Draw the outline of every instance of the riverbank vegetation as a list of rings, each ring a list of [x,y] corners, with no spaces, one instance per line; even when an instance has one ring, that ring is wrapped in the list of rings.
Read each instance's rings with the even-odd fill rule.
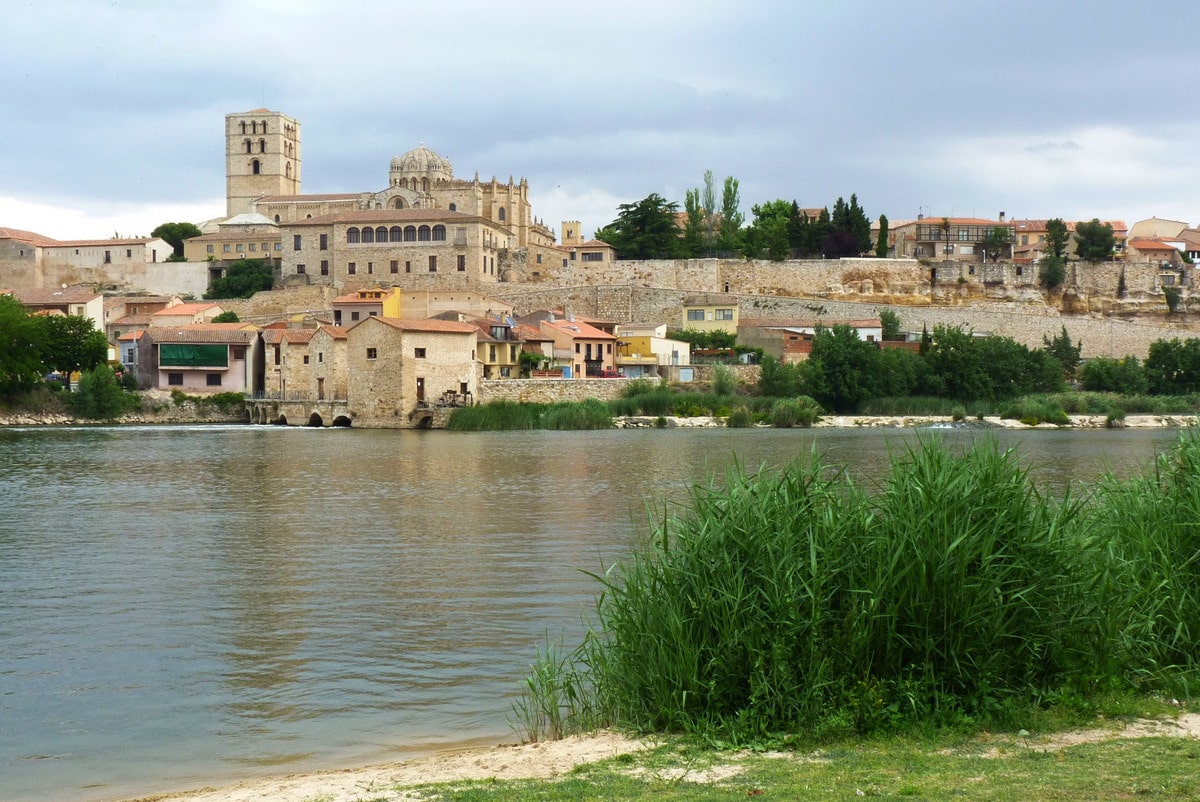
[[[959,454],[930,439],[896,453],[878,475],[859,480],[828,467],[817,454],[782,470],[732,471],[720,485],[696,487],[689,511],[664,518],[634,555],[596,578],[598,597],[588,633],[570,650],[550,644],[539,656],[514,712],[529,738],[612,725],[638,732],[676,732],[723,744],[772,744],[921,731],[1019,728],[1050,711],[1087,718],[1105,698],[1150,695],[1191,703],[1200,673],[1200,438],[1184,437],[1140,476],[1123,482],[1103,476],[1088,494],[1045,495],[1033,486],[1015,454],[987,441]]]

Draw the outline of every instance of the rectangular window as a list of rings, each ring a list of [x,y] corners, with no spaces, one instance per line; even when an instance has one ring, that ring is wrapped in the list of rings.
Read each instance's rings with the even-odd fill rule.
[[[321,260],[320,273],[323,276],[329,276],[329,264],[328,260]]]
[[[276,242],[273,249],[276,251],[282,251],[282,242]]]
[[[574,347],[575,353],[579,354],[581,350],[581,346],[580,343],[576,342]]]
[[[698,309],[689,309],[687,312],[687,321],[702,321],[705,319],[704,310]]]
[[[249,246],[249,251],[254,252],[257,250],[257,244],[255,243],[250,243]]]
[[[240,252],[244,252],[244,245],[241,243],[237,243],[236,246],[236,251],[240,253]]]
[[[377,348],[366,348],[366,358],[369,360],[373,360],[377,359]]]
[[[418,359],[422,359],[426,358],[426,348],[422,347],[414,348],[414,357]]]
[[[318,355],[318,363],[323,363],[323,352],[319,352]]]
[[[373,274],[373,262],[368,262],[367,267],[367,273],[369,274]]]
[[[319,235],[319,250],[328,250],[328,235],[323,233]]]
[[[126,252],[126,257],[128,258],[132,258],[132,249],[127,249]]]
[[[390,260],[390,271],[393,275],[398,273],[398,260]]]
[[[222,374],[218,373],[206,373],[206,385],[210,387],[220,387],[222,383]]]
[[[267,253],[270,249],[270,244],[268,243],[262,243],[261,248],[262,252]]]
[[[429,272],[436,272],[437,268],[437,259],[436,255],[430,255],[428,258],[429,268]]]
[[[405,265],[405,273],[411,273],[411,262],[406,260]]]
[[[352,311],[350,317],[352,321],[358,321],[360,318],[360,313],[357,311]]]
[[[603,252],[594,252],[582,253],[582,261],[587,262],[598,262],[603,261]]]
[[[308,365],[310,360],[310,356],[308,354],[304,354],[302,360],[303,364]]]
[[[969,235],[969,229],[965,228],[959,228],[957,231],[957,237],[958,241],[963,242],[968,241]]]
[[[111,251],[105,249],[104,254],[104,264],[110,264],[112,260],[111,257]]]
[[[222,249],[224,253],[228,253],[231,252],[231,245],[227,243],[222,245]]]
[[[293,250],[297,251],[301,250],[302,246],[302,240],[301,235],[298,234],[293,236]]]
[[[214,245],[209,243],[206,247],[206,252],[210,254],[215,252],[214,251]]]
[[[306,266],[303,264],[298,264],[296,270],[297,274],[306,274]]]
[[[729,321],[733,320],[733,309],[717,309],[715,312],[715,319],[720,320],[725,320]]]
[[[465,272],[466,266],[466,256],[461,254],[457,256],[457,268],[458,272]]]
[[[245,346],[235,346],[232,350],[232,358],[235,360],[244,360],[246,356],[246,350]]]
[[[489,345],[489,353],[488,362],[496,362],[496,348],[494,344]]]
[[[542,261],[542,255],[540,252],[536,257],[536,263],[541,265]]]
[[[356,263],[350,262],[348,265],[348,275],[356,275]]]
[[[181,386],[183,383],[183,372],[172,372],[168,374],[168,385],[177,386]]]

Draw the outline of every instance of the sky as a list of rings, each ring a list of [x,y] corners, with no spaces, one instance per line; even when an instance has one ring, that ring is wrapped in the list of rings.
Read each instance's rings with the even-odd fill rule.
[[[1200,105],[1191,104],[1187,81],[1200,76],[1200,52],[1189,46],[1188,32],[1200,29],[1200,3],[1190,0],[1127,2],[816,0],[592,0],[587,3],[373,0],[7,0],[0,25],[0,225],[64,240],[146,235],[163,221],[201,222],[224,216],[224,115],[265,107],[300,121],[304,193],[366,192],[386,188],[390,159],[422,144],[451,161],[457,178],[528,180],[534,214],[557,232],[562,220],[580,220],[586,237],[616,218],[619,206],[655,193],[680,205],[709,169],[718,183],[735,177],[747,222],[755,204],[781,199],[821,208],[854,194],[872,221],[885,214],[892,224],[924,216],[1138,221],[1153,216],[1198,224],[1197,179],[1200,174]]]

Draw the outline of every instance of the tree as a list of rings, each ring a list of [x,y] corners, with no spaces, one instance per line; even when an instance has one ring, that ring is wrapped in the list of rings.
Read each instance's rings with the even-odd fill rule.
[[[683,236],[683,255],[689,258],[695,258],[703,255],[705,248],[705,211],[700,204],[700,189],[690,189],[685,192],[685,205],[686,221]]]
[[[679,254],[682,244],[674,217],[679,208],[676,203],[667,201],[656,193],[652,193],[642,200],[634,203],[620,204],[617,219],[596,233],[598,238],[613,246],[622,258],[633,259],[673,258]]]
[[[1065,258],[1047,255],[1042,257],[1040,262],[1038,279],[1041,286],[1048,290],[1054,290],[1061,286],[1066,281],[1066,271]]]
[[[717,234],[717,205],[713,172],[706,169],[703,179],[703,191],[700,201],[700,205],[705,214],[703,243],[705,253],[711,255],[716,246]]]
[[[788,234],[789,224],[797,204],[780,199],[752,206],[754,219],[745,236],[745,252],[748,257],[758,257],[765,253],[772,261],[782,261],[789,255],[790,245]]]
[[[880,215],[879,220],[879,231],[876,244],[875,254],[877,258],[886,258],[890,252],[889,239],[889,222],[886,215]]]
[[[878,310],[881,323],[882,333],[883,340],[896,340],[900,339],[901,329],[901,324],[900,319],[897,313],[891,309],[885,307]]]
[[[78,392],[71,394],[69,403],[73,412],[81,417],[97,420],[117,418],[125,412],[135,408],[140,403],[137,396],[124,390],[120,385],[114,372],[108,365],[102,364],[83,372],[80,378]]]
[[[740,211],[740,197],[738,180],[732,177],[726,177],[724,181],[717,244],[717,250],[724,253],[731,253],[739,250],[741,243],[741,228],[746,216]]]
[[[983,362],[983,356],[972,334],[957,328],[937,325],[930,337],[928,347],[923,352],[926,369],[922,376],[922,394],[953,398],[963,401],[968,401],[989,398],[991,393],[991,383]]]
[[[240,322],[240,319],[236,312],[232,311],[225,311],[213,317],[211,322],[216,323],[233,323]]]
[[[865,213],[858,205],[856,194],[852,194],[849,204],[840,197],[836,200],[831,219],[831,226],[834,231],[847,233],[852,237],[855,249],[854,253],[845,255],[858,255],[868,252],[872,247],[870,235],[870,223]]]
[[[831,225],[828,209],[823,209],[816,218],[809,217],[806,213],[802,213],[797,206],[789,225],[789,244],[799,257],[823,256],[822,243],[829,233]]]
[[[1011,235],[1008,228],[1000,226],[991,228],[979,244],[985,256],[997,261],[1001,255],[1009,254],[1012,242]]]
[[[819,327],[814,336],[808,364],[819,369],[824,379],[823,386],[810,393],[825,408],[837,411],[852,411],[862,402],[876,395],[880,351],[877,345],[861,339],[856,329],[843,323],[829,328]]]
[[[1075,233],[1077,240],[1076,252],[1079,258],[1084,261],[1108,261],[1112,259],[1115,246],[1115,238],[1112,226],[1108,223],[1102,223],[1094,217],[1091,222],[1081,222],[1076,224]]]
[[[1147,377],[1138,359],[1132,356],[1128,356],[1123,359],[1100,358],[1090,359],[1083,365],[1081,372],[1081,382],[1084,390],[1094,392],[1111,392],[1129,395],[1139,395],[1148,392]]]
[[[45,342],[45,329],[39,318],[31,317],[23,306],[10,295],[0,294],[0,397],[11,398],[36,386],[40,382],[45,369],[42,359]]]
[[[1073,343],[1064,325],[1063,324],[1061,333],[1052,339],[1043,336],[1043,349],[1059,362],[1064,376],[1074,377],[1077,368],[1081,361],[1082,343]]]
[[[1055,218],[1047,221],[1047,230],[1045,244],[1047,252],[1052,256],[1058,258],[1064,258],[1069,239],[1068,229],[1063,219]]]
[[[1151,344],[1144,365],[1144,371],[1150,392],[1154,394],[1184,394],[1200,392],[1200,339],[1190,338],[1184,341],[1175,338],[1171,340],[1158,340]]]
[[[46,367],[63,374],[66,378],[66,387],[70,390],[72,372],[87,370],[107,362],[108,354],[108,343],[104,334],[97,330],[90,319],[80,316],[51,315],[40,319],[45,333],[45,344],[42,360]]]
[[[182,261],[184,254],[184,240],[201,235],[201,230],[195,225],[189,222],[169,222],[161,224],[151,232],[151,236],[163,239],[173,247],[173,259]]]
[[[236,298],[249,298],[257,292],[271,289],[274,285],[274,272],[270,262],[260,259],[243,259],[235,262],[229,266],[224,277],[213,280],[208,292],[204,295],[205,299]]]

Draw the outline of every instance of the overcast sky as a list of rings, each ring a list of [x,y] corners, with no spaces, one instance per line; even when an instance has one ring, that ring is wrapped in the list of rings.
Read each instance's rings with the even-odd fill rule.
[[[953,216],[1137,220],[1155,216],[1198,223],[1200,111],[1187,88],[1200,74],[1192,33],[1200,29],[1200,2],[1154,2],[796,0],[723,2],[655,0],[586,3],[359,0],[8,0],[0,17],[0,224],[65,240],[146,234],[163,221],[202,221],[224,215],[224,114],[267,106],[301,122],[304,193],[373,191],[386,187],[390,159],[422,143],[453,163],[456,178],[528,179],[534,213],[557,231],[562,219],[579,219],[587,236],[616,217],[618,205],[657,193],[680,204],[706,171],[737,178],[747,220],[754,204],[779,198],[818,208],[855,193],[869,217]]]

